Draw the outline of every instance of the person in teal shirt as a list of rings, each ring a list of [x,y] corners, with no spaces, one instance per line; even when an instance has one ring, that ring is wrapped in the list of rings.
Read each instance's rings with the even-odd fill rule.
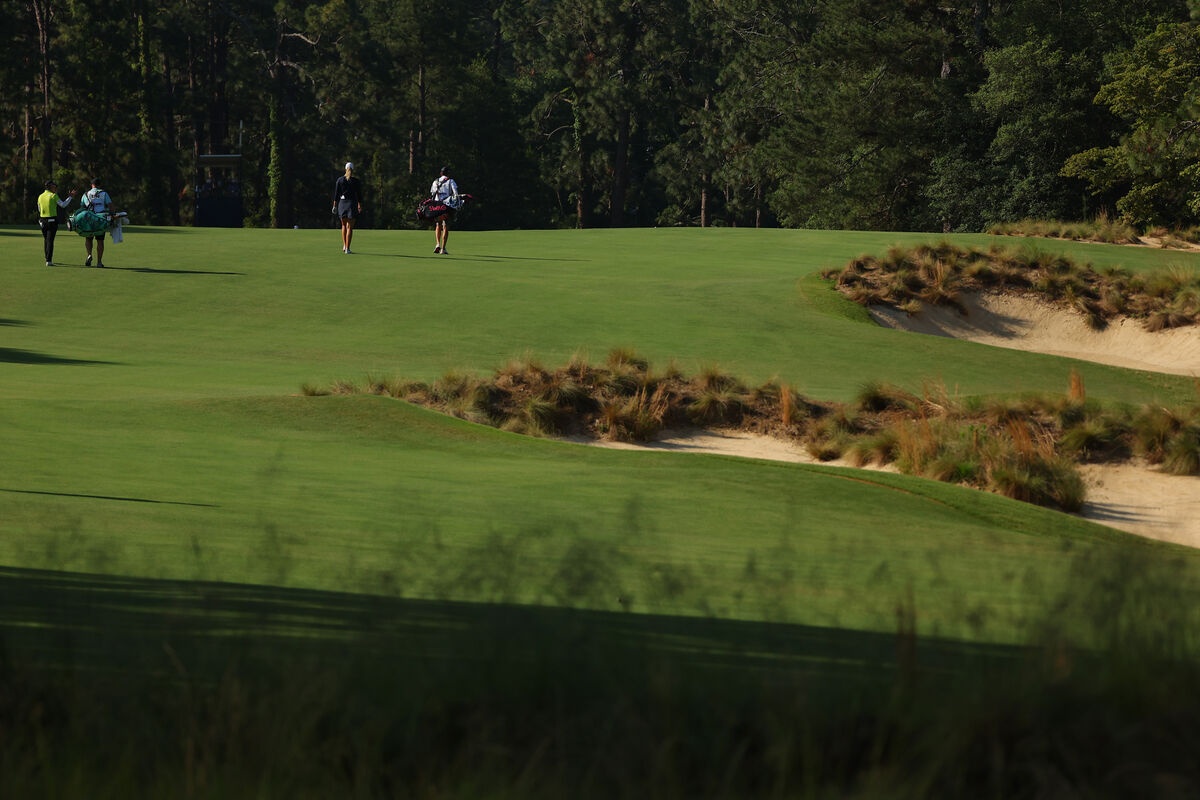
[[[38,198],[37,202],[38,218],[44,241],[45,266],[52,266],[53,258],[54,242],[58,227],[63,215],[63,209],[69,204],[76,194],[76,189],[70,189],[68,198],[62,199],[56,193],[56,184],[54,180],[47,180],[44,185],[45,191]]]
[[[85,195],[80,205],[99,215],[111,218],[113,211],[113,204],[111,198],[106,191],[102,188],[100,179],[95,177],[91,179],[91,188]],[[105,234],[101,232],[96,234],[85,237],[85,245],[86,255],[85,266],[92,266],[93,239],[97,244],[96,267],[103,267],[103,261]]]

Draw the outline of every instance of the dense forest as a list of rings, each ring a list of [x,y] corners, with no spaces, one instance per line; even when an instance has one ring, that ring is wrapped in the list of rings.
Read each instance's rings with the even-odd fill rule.
[[[0,222],[29,221],[45,178],[83,189],[88,175],[100,174],[114,199],[140,224],[190,224],[204,154],[242,153],[240,176],[248,225],[286,227],[328,225],[331,186],[346,160],[354,161],[369,193],[366,225],[404,227],[441,165],[450,165],[463,190],[478,197],[472,224],[484,227],[715,225],[966,231],[1025,218],[1084,219],[1103,213],[1142,225],[1194,225],[1200,201],[1200,0],[317,0],[0,0],[6,24],[0,34]]]

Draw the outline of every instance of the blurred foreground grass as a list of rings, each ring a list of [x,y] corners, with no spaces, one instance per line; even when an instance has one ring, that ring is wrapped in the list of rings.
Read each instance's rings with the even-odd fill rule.
[[[1143,550],[1077,557],[1069,581],[1049,593],[1021,645],[973,643],[916,635],[920,609],[901,599],[892,633],[786,624],[487,603],[412,600],[259,586],[117,578],[32,570],[0,569],[0,794],[6,797],[88,798],[565,797],[1086,797],[1193,797],[1200,786],[1194,751],[1200,740],[1196,602],[1180,593],[1178,562]]]

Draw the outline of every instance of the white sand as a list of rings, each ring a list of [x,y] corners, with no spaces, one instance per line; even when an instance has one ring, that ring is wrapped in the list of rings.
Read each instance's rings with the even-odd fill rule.
[[[1104,331],[1095,331],[1088,327],[1082,315],[1031,297],[985,293],[962,297],[967,315],[946,307],[927,307],[914,316],[890,307],[873,306],[868,310],[879,324],[894,329],[966,340],[989,345],[1069,357],[1129,368],[1193,376],[1200,376],[1200,325],[1150,333],[1137,321],[1124,318],[1112,321]]]
[[[1200,548],[1200,477],[1182,477],[1165,475],[1144,464],[1131,463],[1119,465],[1082,465],[1081,471],[1088,488],[1088,497],[1080,516],[1100,524],[1146,537]],[[658,441],[642,444],[620,443],[577,438],[572,441],[616,449],[716,454],[800,463],[824,463],[837,466],[854,466],[846,461],[820,462],[811,456],[797,443],[763,435],[737,431],[676,431],[665,433]]]
[[[1200,375],[1200,326],[1149,333],[1134,320],[1116,320],[1100,333],[1089,328],[1081,315],[1034,298],[990,293],[963,298],[968,314],[945,308],[929,308],[914,316],[887,307],[871,307],[871,315],[882,325],[899,330],[963,339],[984,344],[1069,357],[1137,369],[1195,376]],[[1130,463],[1118,465],[1085,465],[1080,468],[1089,492],[1081,516],[1095,522],[1146,537],[1200,548],[1200,477],[1168,476],[1145,464]],[[819,463],[798,444],[770,437],[735,431],[669,432],[658,441],[641,445],[587,441],[591,444],[616,448],[716,454],[804,463]],[[851,467],[846,461],[829,462]]]
[[[987,293],[963,298],[967,314],[946,308],[928,308],[913,317],[892,308],[871,307],[871,315],[881,324],[894,329],[963,339],[983,344],[1070,357],[1129,368],[1193,376],[1200,375],[1200,327],[1193,326],[1150,333],[1132,319],[1116,319],[1103,331],[1090,330],[1081,314],[1031,297]],[[1152,538],[1200,547],[1200,478],[1166,475],[1145,464],[1085,465],[1081,469],[1089,490],[1083,516],[1109,526]]]
[[[719,454],[800,463],[819,463],[797,443],[773,437],[738,431],[685,431],[666,431],[655,442],[633,443],[596,440],[581,437],[570,439],[576,442],[613,449],[642,450]]]
[[[1175,250],[1183,252],[1200,252],[1200,244],[1198,244],[1177,240],[1174,246],[1169,248],[1164,247],[1162,237],[1144,235],[1140,237],[1140,242],[1131,244],[1128,246],[1145,246],[1157,249],[1166,249]]]
[[[1150,538],[1196,547],[1200,547],[1200,477],[1167,475],[1145,465],[1132,463],[1117,465],[1084,465],[1080,468],[1089,491],[1082,516],[1105,525]]]

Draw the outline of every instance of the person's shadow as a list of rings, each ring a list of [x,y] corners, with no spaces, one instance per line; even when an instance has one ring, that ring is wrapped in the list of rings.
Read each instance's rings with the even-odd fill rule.
[[[206,275],[229,276],[244,276],[246,273],[229,271],[168,269],[145,267],[133,267],[111,266],[107,264],[102,268],[112,270],[117,270],[148,274],[177,275]]]
[[[116,362],[89,360],[73,359],[13,348],[0,347],[0,363],[6,363],[30,365],[75,365],[79,366],[96,365],[115,365]]]
[[[354,250],[354,254],[411,260],[468,261],[491,263],[503,263],[508,261],[550,262],[573,263],[588,263],[589,259],[535,257],[517,256],[503,256],[488,254],[465,253],[461,255],[456,253],[444,254],[432,254],[376,253],[368,251]]]
[[[173,269],[146,267],[118,266],[105,264],[101,267],[92,267],[76,264],[67,264],[54,261],[51,266],[82,269],[100,269],[118,271],[124,271],[148,274],[175,275],[204,275],[227,276],[244,276],[246,273],[229,271]]]

